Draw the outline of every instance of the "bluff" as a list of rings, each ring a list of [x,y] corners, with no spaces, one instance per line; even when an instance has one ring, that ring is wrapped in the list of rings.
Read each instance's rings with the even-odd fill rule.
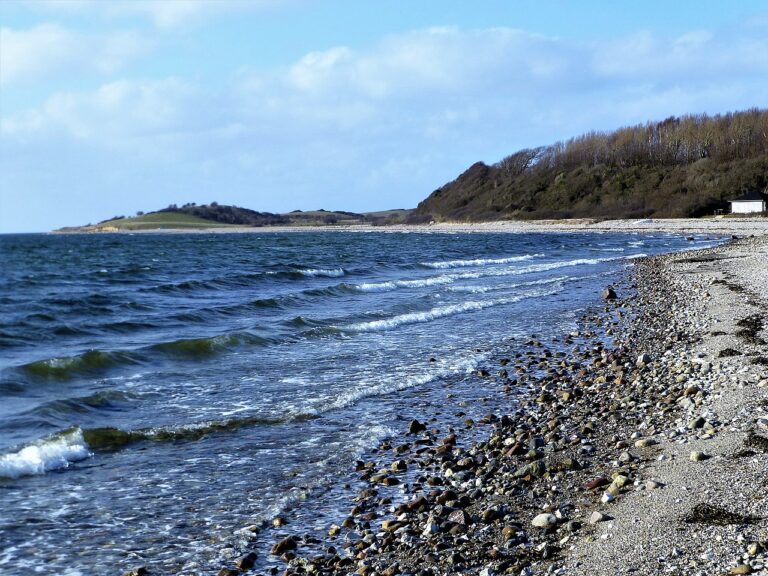
[[[728,200],[747,190],[764,190],[768,184],[768,110],[752,109],[746,111],[710,116],[704,114],[675,117],[607,132],[590,132],[563,142],[537,148],[520,150],[491,165],[476,162],[457,178],[436,190],[420,203],[410,218],[412,222],[439,221],[479,221],[503,219],[698,217],[726,207]]]

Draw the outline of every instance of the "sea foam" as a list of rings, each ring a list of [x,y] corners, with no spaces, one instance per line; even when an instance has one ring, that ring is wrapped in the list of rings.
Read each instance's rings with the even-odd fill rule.
[[[301,269],[296,271],[303,276],[314,277],[318,276],[321,277],[340,277],[345,275],[345,271],[340,268],[335,269]]]
[[[494,259],[479,259],[457,260],[430,262],[422,262],[421,265],[429,268],[442,269],[464,267],[484,266],[498,264],[505,264],[533,259],[534,258],[544,256],[541,254],[529,254],[518,256]]]
[[[88,458],[91,454],[79,428],[71,433],[54,436],[25,447],[17,452],[0,456],[0,477],[9,478],[44,474],[49,471],[68,467],[72,463]]]

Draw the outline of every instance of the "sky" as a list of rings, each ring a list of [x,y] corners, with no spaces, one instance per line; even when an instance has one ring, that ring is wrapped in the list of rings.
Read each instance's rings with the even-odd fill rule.
[[[768,101],[768,1],[652,0],[623,2],[586,0],[101,0],[1,0],[0,5],[0,233],[45,231],[188,202],[232,204],[269,212],[322,209],[368,211],[411,207],[477,161],[493,163],[521,148],[545,145],[593,130],[606,130],[689,113],[714,114],[765,106]]]

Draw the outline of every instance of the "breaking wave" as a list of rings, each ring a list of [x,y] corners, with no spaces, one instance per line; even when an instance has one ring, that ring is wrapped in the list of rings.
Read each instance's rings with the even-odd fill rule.
[[[23,476],[38,475],[54,470],[66,468],[75,462],[88,458],[91,454],[86,443],[81,430],[77,429],[69,432],[55,435],[27,446],[18,451],[0,456],[0,478],[18,478]]]
[[[421,265],[428,268],[441,269],[481,266],[499,264],[505,264],[533,259],[534,258],[543,256],[543,254],[529,254],[518,256],[494,259],[476,259],[462,260],[460,259],[447,261],[427,262],[422,262]]]

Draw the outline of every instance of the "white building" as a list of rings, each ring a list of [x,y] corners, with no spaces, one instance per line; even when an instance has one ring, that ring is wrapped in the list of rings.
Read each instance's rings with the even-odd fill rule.
[[[731,201],[731,213],[736,214],[744,214],[765,212],[767,207],[766,199],[765,195],[757,191],[751,191]]]

